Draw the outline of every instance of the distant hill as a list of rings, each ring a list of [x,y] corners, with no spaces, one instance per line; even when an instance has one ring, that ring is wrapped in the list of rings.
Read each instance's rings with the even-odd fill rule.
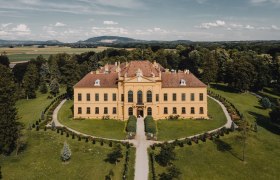
[[[64,43],[57,40],[40,41],[26,40],[1,40],[0,38],[0,45],[4,46],[15,45],[59,45],[64,44]]]
[[[96,37],[90,38],[84,41],[80,41],[77,43],[94,44],[100,44],[105,43],[106,45],[106,43],[110,44],[121,43],[129,43],[140,42],[143,40],[137,40],[132,38],[116,36],[98,36],[100,37]]]

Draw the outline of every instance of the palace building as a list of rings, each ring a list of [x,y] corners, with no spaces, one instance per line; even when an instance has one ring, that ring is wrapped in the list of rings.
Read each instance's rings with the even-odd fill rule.
[[[105,117],[115,119],[127,120],[130,115],[140,116],[144,117],[150,114],[155,119],[163,119],[167,118],[171,115],[178,115],[182,118],[207,118],[207,86],[192,74],[189,70],[181,71],[170,70],[163,68],[159,63],[153,62],[147,61],[133,61],[126,63],[122,63],[108,64],[98,70],[89,73],[74,86],[74,118],[83,118],[100,119]]]

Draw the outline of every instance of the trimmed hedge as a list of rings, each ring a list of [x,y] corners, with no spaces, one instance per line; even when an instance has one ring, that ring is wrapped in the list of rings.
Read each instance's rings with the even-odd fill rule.
[[[136,126],[137,120],[136,116],[130,116],[127,123],[126,130],[128,132],[136,132]]]
[[[146,116],[144,120],[145,126],[145,132],[148,133],[156,134],[156,124],[152,116]]]

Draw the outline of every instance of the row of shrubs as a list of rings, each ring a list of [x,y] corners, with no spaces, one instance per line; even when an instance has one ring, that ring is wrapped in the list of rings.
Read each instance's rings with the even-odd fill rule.
[[[128,142],[124,142],[118,141],[110,140],[99,138],[94,138],[90,136],[85,136],[71,131],[64,127],[47,128],[45,125],[44,130],[44,131],[48,131],[46,130],[51,129],[52,131],[56,131],[58,135],[59,134],[62,135],[66,135],[66,137],[71,137],[73,139],[78,139],[78,141],[82,141],[82,140],[87,143],[88,142],[92,142],[92,144],[95,144],[99,142],[102,147],[104,144],[108,144],[109,147],[111,147],[115,144],[120,144],[127,147],[128,148],[132,146],[134,146]],[[35,127],[36,131],[38,131],[40,130],[39,126],[37,126]]]
[[[190,145],[192,145],[192,143],[198,144],[200,142],[198,141],[206,142],[208,138],[208,140],[212,140],[216,138],[220,138],[218,137],[223,136],[226,134],[230,134],[229,133],[234,131],[234,126],[231,127],[233,128],[228,128],[224,127],[215,131],[214,132],[201,134],[197,136],[193,136],[192,138],[187,138],[180,140],[176,139],[176,140],[168,144],[171,144],[175,146],[184,147],[185,144]],[[151,145],[151,149],[154,150],[156,146],[157,147],[161,147],[168,143],[166,142],[164,143],[160,143]]]
[[[151,169],[152,176],[152,180],[156,180],[155,163],[154,165],[155,161],[155,157],[153,152],[150,152],[149,155],[150,155]]]
[[[145,132],[148,133],[156,134],[156,123],[152,116],[147,116],[144,118],[145,128]]]
[[[56,107],[60,104],[61,100],[66,98],[66,93],[64,94],[62,94],[53,99],[49,105],[42,111],[41,116],[38,120],[36,120],[35,124],[32,124],[33,129],[34,128],[38,126],[40,126],[40,128],[43,128],[48,122],[52,120],[53,111],[54,111]]]
[[[126,180],[128,176],[128,171],[129,163],[130,157],[129,159],[130,155],[130,147],[127,147],[126,153],[125,156],[124,168],[123,173],[123,180]]]
[[[237,123],[242,119],[242,113],[230,102],[225,98],[220,95],[213,92],[209,90],[208,91],[208,96],[209,94],[212,98],[213,97],[221,102],[226,108],[230,115],[232,120]]]

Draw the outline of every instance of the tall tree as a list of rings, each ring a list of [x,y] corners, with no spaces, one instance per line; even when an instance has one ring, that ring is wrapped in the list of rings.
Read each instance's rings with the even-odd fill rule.
[[[59,93],[59,84],[57,80],[58,79],[54,79],[51,81],[50,88],[50,93],[55,96]]]
[[[27,68],[26,72],[23,79],[23,86],[25,90],[25,92],[27,99],[31,98],[36,98],[36,90],[38,86],[39,75],[36,66],[32,63],[30,63]]]
[[[214,56],[215,51],[207,52],[208,51],[204,52],[202,60],[203,62],[202,69],[203,71],[201,77],[203,81],[204,82],[208,84],[211,82],[216,82],[217,78],[218,68],[218,64]]]
[[[0,153],[10,154],[14,149],[15,149],[17,140],[19,138],[20,130],[20,124],[18,123],[18,119],[17,110],[15,105],[16,101],[15,90],[15,85],[13,80],[13,76],[9,68],[6,67],[2,65],[0,65],[0,117]]]
[[[5,65],[3,66],[9,67],[10,62],[9,59],[6,54],[1,54],[0,57],[0,64]]]

